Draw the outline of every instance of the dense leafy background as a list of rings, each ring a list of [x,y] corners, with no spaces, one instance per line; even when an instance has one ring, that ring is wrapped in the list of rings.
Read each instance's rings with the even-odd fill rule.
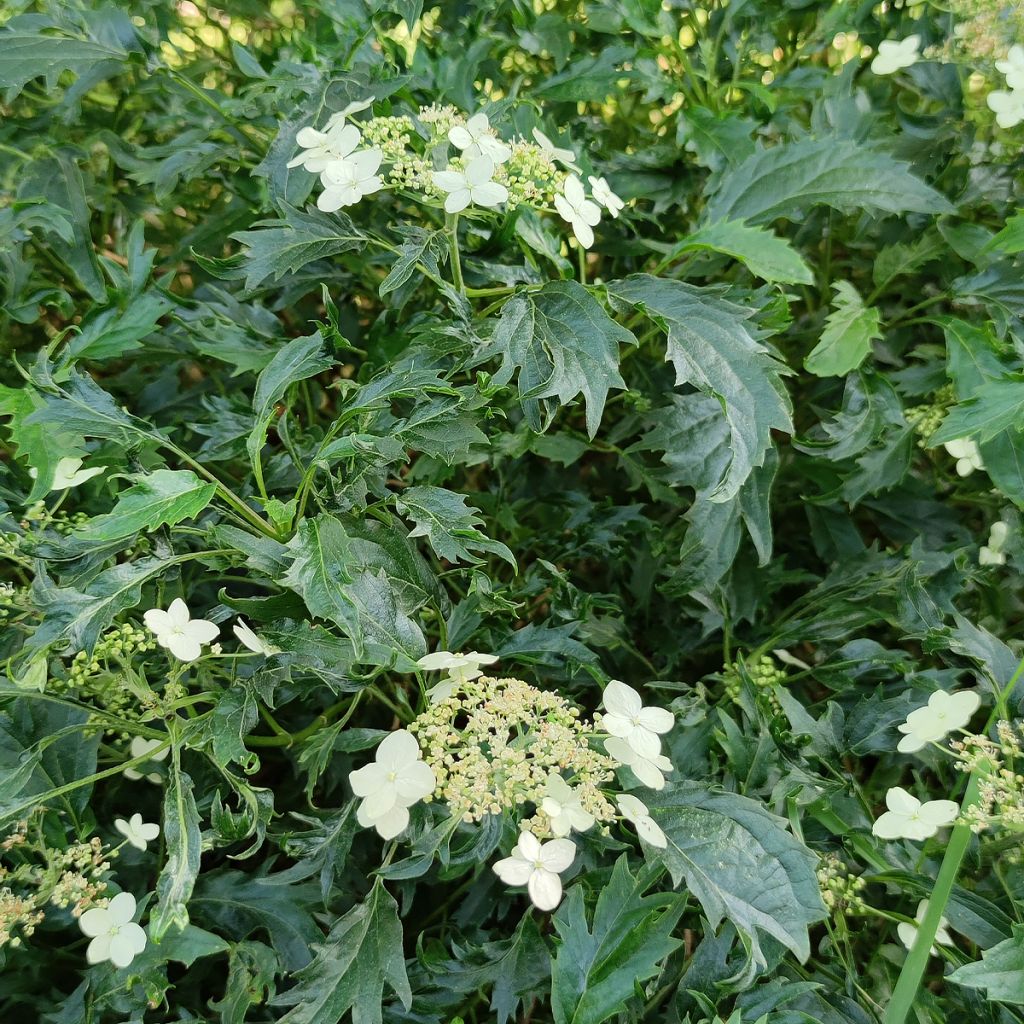
[[[87,965],[76,924],[59,910],[4,959],[0,1004],[10,1020],[287,1022],[505,1020],[599,1023],[605,1019],[857,1024],[880,1019],[905,955],[894,930],[930,891],[943,846],[880,843],[869,832],[888,785],[953,796],[964,780],[938,761],[895,755],[896,725],[937,687],[1005,688],[1019,660],[1024,472],[1019,132],[997,130],[982,97],[998,81],[990,61],[922,62],[894,77],[870,73],[870,47],[914,32],[942,47],[956,20],[940,7],[820,2],[464,2],[231,3],[8,4],[0,34],[0,263],[5,444],[0,489],[6,579],[0,806],[5,830],[43,799],[52,846],[110,833],[113,817],[137,810],[163,824],[162,844],[116,862],[119,884],[149,898],[150,947],[125,973]],[[672,846],[651,862],[596,837],[551,919],[504,890],[486,864],[511,827],[431,831],[425,812],[384,870],[379,839],[356,828],[346,774],[420,699],[411,663],[433,648],[491,650],[514,672],[594,709],[607,677],[626,679],[678,714],[669,745],[678,781],[657,800]],[[488,108],[506,135],[539,126],[633,203],[598,229],[585,287],[558,225],[527,214],[494,230],[470,222],[463,242],[466,294],[454,291],[436,217],[398,196],[328,216],[309,204],[312,175],[288,167],[297,129],[370,94],[396,114],[433,102]],[[1024,879],[1012,857],[972,850],[947,912],[958,943],[931,962],[918,1020],[1020,1021]],[[92,690],[68,684],[71,661],[109,629],[177,596],[225,625],[239,612],[285,653],[168,695],[164,655],[151,653]],[[866,879],[868,913],[824,914],[813,869],[830,852]],[[174,739],[159,787],[122,778],[129,736]],[[55,465],[69,455],[106,469],[52,508]],[[961,479],[941,441],[975,436],[987,468]],[[978,550],[999,517],[1011,527],[1006,566],[979,567]],[[784,686],[761,688],[748,667],[774,650],[790,652]],[[937,406],[938,434],[915,430],[918,406]]]

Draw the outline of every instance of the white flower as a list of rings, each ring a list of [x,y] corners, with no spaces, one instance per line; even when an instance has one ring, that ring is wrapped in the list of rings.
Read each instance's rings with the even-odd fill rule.
[[[1019,90],[1024,89],[1024,47],[1018,44],[1010,47],[1006,59],[995,63],[995,68],[1006,76],[1007,86],[1012,90]]]
[[[996,522],[991,526],[987,545],[980,548],[979,555],[979,565],[1005,565],[1007,556],[1003,550],[1009,532],[1009,524],[1001,520]]]
[[[981,701],[977,692],[969,690],[950,693],[941,690],[932,693],[926,705],[911,712],[904,723],[898,726],[899,731],[905,734],[896,747],[901,753],[914,753],[930,743],[942,740],[949,732],[965,728]]]
[[[363,198],[380,190],[384,186],[381,178],[377,173],[384,155],[379,148],[357,151],[344,159],[329,163],[320,176],[324,188],[317,201],[318,208],[325,212],[334,212],[340,208],[356,204]]]
[[[987,105],[996,115],[996,122],[1002,128],[1007,129],[1012,128],[1024,120],[1024,88],[1008,91],[991,91],[987,97]]]
[[[674,717],[671,712],[661,708],[643,706],[639,693],[631,687],[617,680],[611,680],[603,693],[603,703],[607,710],[602,719],[603,726],[610,735],[624,739],[632,749],[641,755],[649,758],[660,753],[661,745],[659,735],[669,732],[674,724]]]
[[[553,910],[561,900],[562,886],[559,874],[570,868],[575,856],[575,846],[570,840],[561,838],[542,843],[531,833],[525,831],[520,833],[519,840],[510,857],[497,862],[492,868],[506,885],[526,885],[532,903],[539,909],[545,911]]]
[[[593,245],[594,237],[592,228],[600,222],[601,213],[598,205],[585,197],[584,188],[578,177],[571,175],[563,183],[563,194],[554,196],[554,205],[560,216],[571,225],[574,235],[581,246],[585,249]]]
[[[919,902],[915,918],[917,925],[909,922],[900,922],[897,926],[898,936],[905,947],[910,951],[917,936],[918,928],[926,913],[929,901],[925,899]],[[935,944],[931,949],[931,955],[938,955],[937,945],[954,945],[953,941],[948,931],[948,920],[941,916],[935,937]]]
[[[617,218],[625,204],[618,195],[613,192],[604,177],[596,178],[589,175],[588,180],[590,184],[593,198],[598,204],[606,209],[613,218]]]
[[[652,757],[647,757],[638,753],[623,739],[613,736],[605,740],[605,746],[608,754],[630,769],[639,781],[649,787],[660,791],[665,785],[664,773],[672,771],[673,767],[669,759],[663,755],[657,753]]]
[[[238,617],[237,624],[232,627],[236,637],[247,649],[254,653],[261,654],[268,657],[282,652],[280,648],[264,640],[253,631],[242,619]]]
[[[916,841],[926,839],[936,834],[939,828],[953,823],[959,811],[958,805],[952,800],[936,800],[923,803],[899,786],[888,789],[886,797],[887,810],[873,823],[872,834],[882,839],[895,839],[902,838]]]
[[[432,174],[437,187],[448,194],[443,208],[449,213],[458,213],[471,204],[487,207],[494,207],[507,200],[509,191],[504,185],[492,181],[495,169],[495,163],[489,156],[481,155],[469,160],[464,171],[450,169]]]
[[[144,823],[140,813],[135,813],[127,820],[118,817],[114,823],[115,827],[127,840],[129,844],[142,851],[146,850],[148,842],[157,838],[160,833],[160,827],[156,823]]]
[[[322,132],[310,127],[304,127],[296,134],[296,143],[304,150],[287,164],[289,168],[300,165],[312,173],[320,173],[331,163],[345,158],[356,149],[362,139],[358,127],[340,122]]]
[[[154,634],[159,645],[168,650],[178,659],[185,662],[190,662],[200,657],[202,645],[212,641],[219,635],[219,628],[212,622],[202,619],[191,619],[188,607],[182,599],[178,598],[173,601],[168,610],[154,609],[145,612],[143,617],[146,625]]]
[[[82,470],[83,459],[75,457],[65,457],[58,460],[54,472],[54,477],[50,491],[63,490],[80,485],[89,479],[106,471],[103,467],[95,467]],[[31,478],[36,479],[39,471],[33,467],[28,471]]]
[[[135,759],[149,754],[152,761],[164,761],[168,755],[170,749],[159,740],[152,740],[136,736],[130,741],[130,758]],[[130,780],[139,780],[144,776],[133,767],[128,767],[123,770],[124,777]],[[158,783],[162,780],[158,773],[152,772],[145,776],[149,782]],[[164,749],[157,750],[160,746]]]
[[[551,775],[545,785],[545,794],[539,807],[550,820],[551,831],[558,837],[568,836],[571,831],[585,832],[594,824],[596,819],[582,807],[579,797],[560,775]]]
[[[422,760],[419,746],[414,736],[406,730],[399,730],[389,734],[378,746],[374,762],[350,773],[349,781],[356,796],[362,798],[356,817],[362,827],[374,826],[382,839],[392,839],[404,830],[409,821],[408,808],[433,792],[436,785],[436,777],[433,769]]]
[[[431,702],[435,703],[452,695],[455,691],[466,683],[481,676],[482,672],[479,666],[493,664],[498,660],[497,656],[472,651],[465,654],[437,651],[423,657],[417,661],[417,666],[426,671],[447,670],[447,678],[427,691]]]
[[[903,68],[912,66],[919,58],[920,36],[915,34],[901,41],[885,40],[879,44],[878,51],[871,65],[871,71],[878,75],[886,75],[891,74]]]
[[[576,153],[572,150],[556,147],[552,141],[542,132],[535,127],[531,132],[536,142],[552,161],[557,162],[570,169],[579,171],[575,163]]]
[[[344,124],[348,117],[353,114],[359,112],[372,106],[376,98],[372,96],[366,99],[350,102],[344,109],[331,115],[326,127],[329,130]]]
[[[961,438],[945,443],[944,448],[949,455],[957,460],[956,467],[957,474],[962,477],[967,477],[976,470],[984,469],[984,464],[979,450],[975,442],[968,438]]]
[[[619,809],[624,818],[633,824],[640,838],[651,845],[660,848],[667,848],[667,837],[663,831],[650,815],[647,807],[642,801],[628,794],[622,794],[617,800]]]
[[[468,119],[465,126],[453,126],[448,133],[448,137],[453,146],[462,151],[465,158],[470,159],[482,155],[490,157],[499,166],[511,157],[511,148],[493,133],[490,127],[488,117],[483,113],[477,113]]]
[[[86,957],[89,964],[96,964],[109,960],[118,968],[128,967],[137,954],[141,953],[146,945],[146,935],[141,927],[132,921],[136,911],[136,900],[132,894],[124,892],[115,895],[106,908],[95,907],[84,912],[78,922],[83,933],[92,939],[87,948]]]

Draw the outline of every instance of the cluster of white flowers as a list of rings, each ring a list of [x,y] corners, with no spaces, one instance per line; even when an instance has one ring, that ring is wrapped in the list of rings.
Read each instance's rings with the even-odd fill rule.
[[[186,603],[177,597],[166,610],[152,609],[144,613],[144,621],[160,646],[166,649],[176,658],[184,662],[192,662],[200,657],[204,646],[213,642],[219,634],[219,627],[211,621],[199,618],[193,619]],[[267,657],[282,653],[281,649],[263,639],[242,619],[238,618],[232,630],[240,643],[251,652]],[[219,652],[219,647],[214,647],[215,652]]]
[[[1005,76],[1007,89],[993,91],[988,94],[987,101],[988,106],[996,115],[997,124],[1004,129],[1011,128],[1024,121],[1024,46],[1012,45],[1005,59],[996,62],[996,69]]]
[[[422,107],[414,119],[408,116],[374,117],[359,126],[348,121],[351,115],[372,105],[373,98],[352,104],[332,116],[321,131],[307,125],[295,135],[301,151],[287,166],[301,166],[309,172],[319,174],[323,188],[316,205],[327,213],[358,203],[363,197],[391,188],[420,192],[428,202],[441,202],[447,214],[458,214],[472,207],[493,210],[504,206],[509,212],[524,204],[545,212],[555,211],[569,224],[579,245],[586,249],[594,244],[593,228],[599,223],[603,211],[616,218],[625,205],[603,177],[588,177],[592,193],[588,197],[579,175],[575,151],[556,146],[540,129],[533,129],[533,140],[501,138],[483,111],[468,117],[453,107]],[[444,168],[435,167],[436,155],[446,147],[450,147]]]
[[[919,35],[913,34],[902,40],[883,40],[879,45],[877,53],[872,62],[870,70],[877,75],[888,75],[915,64],[919,58],[921,39]]]
[[[520,680],[484,677],[480,667],[496,662],[494,655],[438,651],[419,660],[420,669],[447,672],[446,679],[428,691],[431,703],[407,729],[389,734],[377,749],[374,762],[351,772],[348,779],[360,803],[356,816],[363,827],[373,826],[385,840],[398,836],[409,823],[409,807],[421,800],[444,800],[453,816],[470,822],[511,811],[519,820],[520,836],[512,854],[494,865],[495,872],[509,885],[526,885],[531,900],[540,910],[554,910],[562,896],[561,875],[573,864],[576,848],[570,836],[617,820],[630,823],[643,843],[663,848],[669,841],[645,804],[632,794],[611,794],[604,787],[614,779],[615,765],[627,766],[644,785],[661,790],[672,763],[661,752],[661,738],[675,724],[672,713],[664,709],[644,706],[638,691],[618,681],[610,681],[603,694],[604,711],[590,726],[561,696],[540,690]],[[603,742],[607,755],[591,747],[591,741]],[[522,817],[524,806],[536,808],[533,817]]]

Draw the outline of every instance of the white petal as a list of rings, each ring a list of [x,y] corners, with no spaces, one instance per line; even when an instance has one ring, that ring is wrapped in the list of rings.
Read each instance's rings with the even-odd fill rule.
[[[467,183],[471,186],[480,186],[491,181],[493,177],[495,168],[493,160],[489,157],[481,155],[470,161],[465,170],[465,176]]]
[[[904,837],[906,832],[908,818],[904,816],[891,811],[886,811],[873,823],[872,833],[879,838],[890,840]]]
[[[180,598],[176,598],[171,604],[168,609],[168,615],[174,626],[180,628],[185,626],[190,621],[190,612],[185,602]]]
[[[142,823],[138,829],[138,833],[142,839],[148,842],[156,839],[160,833],[160,826],[155,823]]]
[[[106,935],[116,923],[106,908],[97,907],[85,911],[79,919],[79,926],[84,935],[91,937]]]
[[[328,139],[327,135],[309,126],[300,129],[296,135],[296,140],[297,145],[305,149],[310,149],[318,146],[322,146]]]
[[[668,733],[674,726],[674,715],[666,709],[655,707],[647,707],[642,710],[639,715],[640,724],[646,729],[659,734]]]
[[[447,651],[437,651],[424,656],[417,661],[417,666],[426,671],[445,670],[462,662],[462,658]]]
[[[152,609],[144,612],[143,619],[146,625],[151,631],[159,637],[173,628],[173,624],[169,615],[166,611],[159,609]]]
[[[636,753],[645,758],[652,759],[659,755],[661,750],[661,742],[657,734],[649,731],[640,726],[632,727],[628,735],[624,737],[626,741]]]
[[[542,844],[539,858],[547,870],[558,873],[566,870],[573,863],[576,853],[576,845],[568,839],[556,839]]]
[[[376,752],[376,761],[390,770],[397,771],[420,758],[420,750],[416,738],[406,730],[396,730],[388,735],[379,745]]]
[[[418,761],[413,764],[408,765],[401,770],[395,783],[398,796],[400,801],[407,804],[414,803],[432,793],[436,786],[436,777],[432,768],[423,761]]]
[[[448,138],[452,145],[460,150],[464,150],[468,147],[473,144],[474,138],[465,127],[459,126],[453,126],[448,133]]]
[[[389,814],[395,806],[400,806],[396,789],[392,784],[388,784],[383,787],[368,794],[364,797],[361,805],[364,817],[372,821],[379,819]]]
[[[122,925],[131,921],[135,914],[137,904],[134,896],[128,892],[122,892],[113,897],[108,906],[107,910],[115,925]]]
[[[479,653],[472,651],[464,655],[465,659],[479,665],[488,665],[496,663],[499,659],[496,655]]]
[[[110,958],[111,936],[107,933],[94,937],[89,944],[86,951],[86,959],[89,964],[95,964],[103,962]]]
[[[386,814],[374,819],[374,826],[381,838],[387,840],[393,839],[407,827],[409,822],[409,813],[407,809],[400,806],[396,806]]]
[[[620,715],[630,719],[638,715],[643,707],[641,697],[635,689],[617,680],[611,680],[605,689],[603,695],[603,702],[605,707],[610,713]]]
[[[648,815],[637,819],[634,823],[639,837],[651,845],[663,849],[667,847],[667,837],[658,824]]]
[[[317,200],[317,208],[324,212],[335,212],[344,205],[342,193],[336,189],[325,189],[320,195]]]
[[[620,812],[627,820],[634,821],[638,818],[647,817],[649,813],[647,806],[637,798],[629,794],[622,794],[617,798],[617,802]]]
[[[471,192],[473,202],[480,206],[489,207],[497,206],[508,199],[508,189],[502,184],[494,182],[488,182],[483,184],[473,186]]]
[[[496,862],[493,866],[493,870],[506,885],[526,885],[533,872],[533,866],[521,858],[513,856]]]
[[[944,826],[952,823],[956,818],[959,812],[959,805],[951,800],[932,800],[924,803],[921,808],[920,815],[923,821],[929,825]]]
[[[921,807],[920,801],[901,787],[892,787],[886,793],[886,806],[893,813],[906,816],[916,813]]]
[[[538,868],[532,872],[527,883],[528,892],[532,903],[539,909],[543,911],[549,911],[555,909],[561,900],[562,892],[561,880],[557,874],[542,868]]]
[[[172,634],[160,640],[161,644],[167,648],[175,657],[184,662],[191,662],[200,657],[202,650],[199,642],[184,634]]]
[[[448,213],[458,213],[465,209],[469,206],[471,199],[471,192],[467,186],[462,189],[450,192],[445,201],[444,208]]]
[[[442,190],[449,193],[468,189],[466,175],[459,171],[453,170],[433,172],[433,180],[435,185]]]
[[[541,843],[533,833],[526,831],[522,831],[519,836],[517,848],[521,856],[526,860],[530,862],[538,861],[541,855]]]
[[[366,765],[349,773],[349,782],[356,797],[366,797],[378,791],[387,785],[387,778],[388,770],[381,764],[375,762]]]
[[[137,952],[140,952],[136,931],[142,934],[142,949],[145,945],[145,934],[138,925],[128,925],[123,928],[111,939],[109,953],[111,962],[118,968],[124,968],[129,966]]]
[[[585,249],[592,247],[594,240],[594,235],[591,226],[578,218],[573,220],[572,225],[574,235],[581,246]]]
[[[201,644],[211,643],[218,635],[220,631],[217,625],[205,619],[196,619],[190,621],[184,628],[185,635]]]

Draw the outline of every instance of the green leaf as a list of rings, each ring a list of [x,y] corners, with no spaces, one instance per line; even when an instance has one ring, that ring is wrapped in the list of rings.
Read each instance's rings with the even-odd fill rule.
[[[361,645],[362,637],[357,608],[345,587],[354,581],[348,567],[354,562],[351,539],[338,519],[325,513],[314,518],[301,521],[288,547],[293,556],[291,565],[278,582],[300,594],[312,615],[338,624],[357,646]]]
[[[398,257],[391,270],[379,287],[379,294],[382,298],[405,284],[417,270],[418,265],[422,264],[433,275],[440,276],[439,263],[446,250],[445,232],[439,231],[427,231],[417,228],[411,228],[406,231],[408,236],[401,246]]]
[[[245,290],[251,292],[269,278],[278,281],[287,274],[293,274],[312,262],[362,247],[366,240],[343,213],[325,214],[314,208],[303,211],[286,205],[284,219],[263,221],[256,225],[256,229],[238,232],[231,236],[247,246],[246,259]]]
[[[999,250],[1010,255],[1014,255],[1024,251],[1024,211],[1018,211],[1015,215],[1009,218],[1002,229],[992,237],[985,247],[985,251]]]
[[[660,974],[664,960],[683,943],[671,935],[684,909],[687,898],[674,893],[642,894],[651,884],[653,871],[644,868],[634,877],[629,870],[625,854],[617,860],[608,883],[601,888],[593,915],[592,925],[588,925],[582,886],[574,886],[552,920],[561,941],[551,967],[552,1011],[555,1024],[600,1024],[615,1014],[625,1012],[627,1001],[635,995],[636,985]]]
[[[677,887],[684,883],[699,900],[712,928],[728,917],[743,937],[752,958],[759,964],[766,963],[760,945],[761,933],[772,936],[804,961],[810,954],[808,926],[827,917],[816,877],[817,856],[784,829],[785,821],[767,811],[761,803],[732,793],[714,792],[690,782],[643,798],[668,838],[667,849],[646,848],[647,857],[665,863]]]
[[[533,430],[541,430],[538,400],[555,396],[563,406],[581,393],[585,398],[588,435],[592,438],[597,433],[609,389],[626,387],[618,371],[620,344],[637,344],[634,336],[610,318],[601,305],[579,283],[568,281],[549,284],[528,296],[516,296],[506,304],[490,342],[476,355],[475,364],[500,355],[503,363],[494,379],[497,384],[507,384],[518,371],[518,387],[525,414]]]
[[[510,938],[485,943],[468,958],[458,961],[448,961],[439,980],[447,987],[451,987],[460,992],[474,992],[484,986],[491,986],[490,1008],[495,1014],[495,1024],[504,1024],[514,1017],[520,1004],[547,982],[551,971],[550,956],[533,913],[526,913]]]
[[[871,350],[871,342],[881,338],[879,311],[871,307],[867,307],[854,287],[846,281],[838,281],[833,283],[836,293],[835,308],[827,317],[821,339],[804,360],[804,366],[810,372],[820,377],[841,376],[860,366]]]
[[[364,902],[356,906],[335,923],[325,941],[317,947],[314,961],[297,973],[295,986],[275,1000],[275,1005],[292,1007],[280,1020],[282,1024],[337,1024],[350,1009],[353,1024],[381,1024],[385,984],[391,987],[408,1011],[412,1002],[403,949],[403,934],[397,904],[378,878]]]
[[[515,567],[515,558],[506,545],[488,538],[476,528],[484,521],[466,502],[466,496],[435,486],[414,486],[403,491],[396,500],[396,510],[416,524],[409,536],[427,538],[438,557],[452,562],[465,561],[476,564],[482,560],[472,552],[481,551],[496,555]]]
[[[127,53],[123,49],[91,40],[61,35],[45,35],[40,32],[11,30],[0,33],[0,87],[11,90],[8,95],[8,102],[15,97],[28,82],[45,75],[47,90],[53,90],[61,73],[69,70],[79,75],[101,63],[111,61],[120,63],[127,59]]]
[[[1020,442],[1024,443],[1021,429],[1024,424],[1024,374],[1014,374],[985,382],[973,392],[970,398],[954,407],[948,412],[939,428],[929,440],[929,448],[963,437],[975,438],[979,441],[988,441],[1007,430],[1011,430]]]
[[[707,211],[709,221],[742,220],[758,225],[783,217],[793,219],[810,205],[825,204],[843,212],[856,213],[866,210],[881,213],[951,213],[954,209],[948,200],[910,172],[909,165],[859,141],[830,139],[820,139],[785,143],[757,152],[722,175]]]
[[[76,530],[72,535],[93,541],[106,541],[129,537],[142,530],[153,530],[162,525],[174,525],[186,519],[192,519],[208,506],[216,491],[216,483],[203,484],[195,474],[188,470],[176,471],[161,469],[144,476],[135,476],[136,483],[118,496],[117,502],[111,512],[94,518],[86,525]]]
[[[200,821],[193,793],[193,784],[190,776],[181,771],[176,750],[170,768],[164,797],[162,839],[167,850],[167,860],[157,882],[156,891],[157,901],[150,915],[149,932],[154,941],[159,942],[163,935],[173,926],[183,929],[189,924],[188,903],[199,872],[201,848]]]
[[[682,241],[673,251],[673,256],[697,249],[706,249],[730,255],[744,263],[753,274],[771,282],[812,284],[814,279],[811,269],[788,241],[775,235],[768,229],[752,226],[739,221],[719,221],[702,228]]]
[[[986,990],[987,997],[990,1001],[1007,1003],[1015,1005],[1024,1005],[1024,926],[1014,925],[1013,936],[982,952],[982,960],[962,966],[949,975],[949,980],[964,987]]]
[[[247,440],[246,447],[254,467],[258,469],[259,455],[266,439],[267,430],[277,404],[284,396],[290,385],[316,375],[331,367],[335,361],[323,353],[323,338],[318,330],[312,335],[294,339],[278,351],[259,374],[253,397],[253,409],[255,416],[255,424]]]
[[[667,358],[675,365],[677,385],[691,384],[718,400],[730,429],[732,456],[728,466],[708,498],[712,501],[727,501],[733,497],[754,468],[763,464],[770,446],[772,429],[792,431],[791,403],[780,378],[784,368],[760,342],[758,330],[749,323],[754,311],[724,299],[721,289],[697,287],[689,284],[640,274],[609,284],[611,294],[641,309],[667,332]]]

